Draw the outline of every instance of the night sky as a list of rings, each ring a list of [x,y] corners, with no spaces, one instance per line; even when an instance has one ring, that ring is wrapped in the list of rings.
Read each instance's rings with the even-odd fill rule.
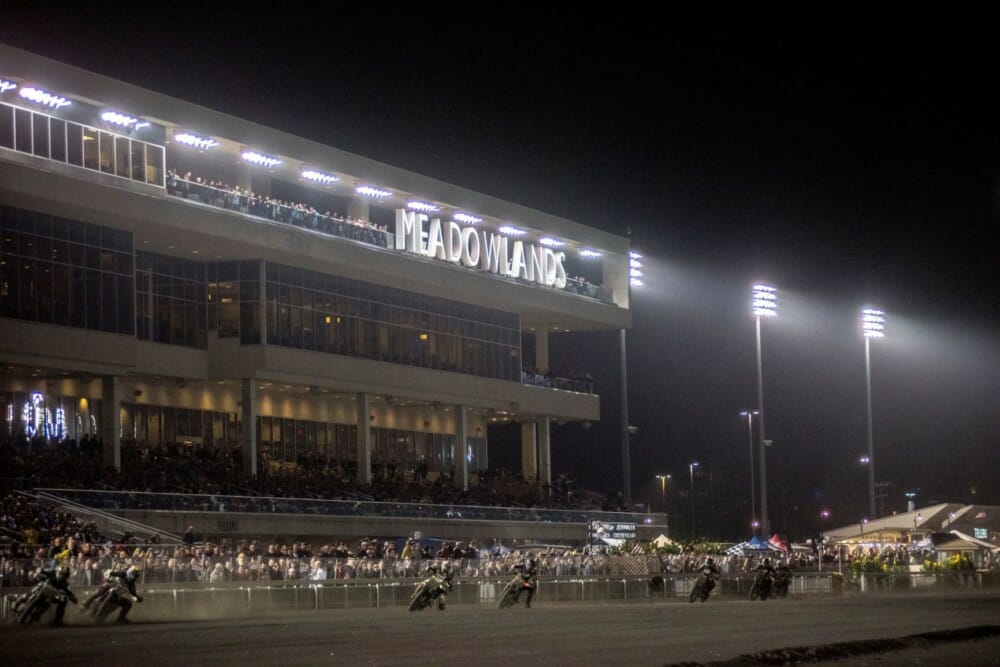
[[[502,17],[414,10],[335,8],[325,17],[157,8],[84,12],[4,9],[1,42],[435,178],[623,235],[645,256],[645,287],[633,291],[634,327],[628,338],[630,423],[639,428],[631,442],[634,500],[661,508],[657,473],[673,474],[667,500],[677,531],[690,530],[689,462],[702,463],[696,482],[698,532],[733,539],[749,533],[749,441],[743,409],[756,407],[755,339],[749,299],[752,282],[767,281],[779,287],[779,317],[763,325],[764,388],[771,524],[797,538],[818,530],[820,509],[831,510],[830,526],[854,522],[867,513],[867,473],[857,458],[867,448],[864,355],[857,311],[870,304],[887,311],[888,336],[871,347],[876,479],[889,482],[885,511],[905,509],[904,492],[916,492],[918,506],[939,500],[1000,504],[1000,306],[996,295],[1000,190],[997,19],[965,12],[831,8],[806,14],[769,4],[746,12],[707,3],[697,12],[665,5],[661,18],[633,8],[624,16],[535,10]],[[553,428],[553,472],[571,472],[585,488],[614,492],[622,489],[617,333],[566,334],[551,341],[552,366],[591,371],[602,397],[602,421],[588,430],[572,424]],[[490,460],[517,465],[517,452],[501,431]]]

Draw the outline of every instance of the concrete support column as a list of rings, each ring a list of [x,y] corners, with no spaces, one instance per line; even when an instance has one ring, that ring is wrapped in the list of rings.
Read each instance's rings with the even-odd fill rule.
[[[243,469],[245,476],[256,477],[258,473],[258,446],[256,426],[257,408],[257,385],[254,378],[245,378],[241,380],[240,395],[240,431],[242,443]]]
[[[549,372],[549,332],[545,326],[536,327],[535,338],[535,365],[539,372],[544,374]]]
[[[102,381],[102,408],[100,432],[103,443],[103,459],[106,466],[121,470],[121,415],[120,408],[122,400],[122,392],[120,378],[116,376],[103,376]]]
[[[372,444],[370,416],[371,410],[371,400],[369,394],[363,392],[357,394],[356,406],[357,410],[357,482],[367,484],[372,481]]]
[[[260,312],[259,316],[260,320],[261,342],[262,345],[268,345],[267,324],[268,326],[267,312],[266,267],[266,260],[260,260],[259,265],[259,274],[260,278],[259,283],[259,295]]]
[[[467,455],[468,443],[468,424],[467,411],[465,405],[456,405],[455,434],[455,445],[456,467],[458,478],[458,482],[462,490],[467,491],[469,487],[469,464]]]
[[[539,479],[539,483],[546,491],[551,485],[552,480],[551,469],[551,420],[547,417],[540,417],[537,423],[537,432]]]
[[[536,426],[535,422],[521,422],[521,449],[522,471],[523,476],[526,481],[531,482],[537,481],[538,475],[537,441],[536,436]]]
[[[352,197],[349,201],[347,214],[349,218],[358,219],[366,222],[370,220],[369,215],[369,200],[362,197]]]

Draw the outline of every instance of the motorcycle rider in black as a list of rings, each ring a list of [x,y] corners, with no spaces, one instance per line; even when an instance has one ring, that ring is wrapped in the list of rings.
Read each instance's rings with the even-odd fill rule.
[[[94,605],[99,605],[108,596],[114,594],[115,585],[119,582],[123,584],[130,595],[135,597],[137,602],[142,602],[143,598],[136,591],[135,584],[139,575],[139,568],[133,565],[122,571],[108,571],[105,583],[95,592],[85,600],[82,606],[82,611],[87,611]],[[118,601],[120,608],[116,622],[120,624],[129,624],[127,617],[132,605],[132,600],[121,596]]]
[[[527,598],[525,607],[529,609],[537,586],[537,561],[529,557],[517,565],[513,568],[521,577],[524,583],[518,588],[515,597],[515,601],[517,601],[522,590],[527,589]]]
[[[711,592],[716,584],[716,580],[721,576],[721,572],[712,557],[708,557],[706,561],[701,568],[702,572],[705,576],[707,592]]]
[[[58,593],[48,598],[56,603],[55,617],[53,621],[54,626],[62,626],[68,600],[77,603],[76,595],[70,590],[68,582],[70,571],[67,566],[60,566],[54,569],[40,568],[35,574],[35,578],[39,583],[44,582],[53,588]]]
[[[429,575],[428,589],[433,587],[432,598],[436,598],[439,611],[443,611],[446,606],[447,594],[452,588],[452,570],[450,565],[446,563],[439,567],[433,564],[426,569]]]

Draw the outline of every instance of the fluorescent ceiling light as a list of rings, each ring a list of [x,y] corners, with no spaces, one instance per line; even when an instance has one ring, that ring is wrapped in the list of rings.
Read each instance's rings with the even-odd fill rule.
[[[539,240],[539,244],[546,246],[553,247],[561,247],[565,245],[565,242],[560,240],[548,237],[544,237]]]
[[[381,199],[390,196],[393,192],[370,186],[361,186],[356,188],[356,193],[365,196]]]
[[[482,218],[477,216],[465,213],[456,213],[452,216],[455,221],[462,222],[470,224],[475,224],[481,222]]]
[[[420,211],[427,212],[433,212],[438,211],[441,209],[437,206],[426,202],[420,201],[412,201],[407,204],[408,208]]]
[[[124,127],[128,127],[140,123],[139,119],[125,114],[109,110],[101,114],[101,119],[107,122]]]
[[[505,225],[498,228],[498,231],[503,234],[510,236],[521,236],[527,234],[527,231],[509,225]]]
[[[252,151],[247,151],[242,154],[242,158],[246,161],[256,164],[268,167],[272,167],[281,164],[281,160],[276,158]]]
[[[63,97],[51,94],[38,88],[28,87],[26,88],[21,88],[19,92],[20,96],[35,102],[41,104],[51,107],[58,108],[71,105],[70,101]]]
[[[340,180],[339,177],[321,171],[309,169],[311,170],[303,170],[300,174],[302,178],[326,185]]]
[[[174,139],[179,142],[188,145],[201,149],[205,149],[219,145],[219,142],[214,140],[215,139],[200,137],[200,136],[188,133],[174,134]]]

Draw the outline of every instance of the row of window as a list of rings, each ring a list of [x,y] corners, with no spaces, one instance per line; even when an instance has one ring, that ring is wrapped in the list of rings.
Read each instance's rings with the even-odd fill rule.
[[[139,251],[133,256],[128,234],[4,206],[0,215],[0,315],[7,317],[134,335],[141,340],[205,349],[209,330],[217,330],[220,337],[235,336],[244,344],[261,344],[261,323],[266,320],[268,344],[516,381],[521,375],[521,342],[517,315],[323,275],[271,263],[266,264],[266,295],[260,295],[260,261],[205,263]],[[280,283],[283,278],[296,280],[297,284]],[[84,239],[84,244],[65,239]]]
[[[129,234],[5,206],[0,209],[0,316],[130,335],[134,333],[134,275],[132,266],[131,239]]]
[[[164,187],[164,147],[40,113],[0,103],[0,147],[14,150],[132,180]]]

